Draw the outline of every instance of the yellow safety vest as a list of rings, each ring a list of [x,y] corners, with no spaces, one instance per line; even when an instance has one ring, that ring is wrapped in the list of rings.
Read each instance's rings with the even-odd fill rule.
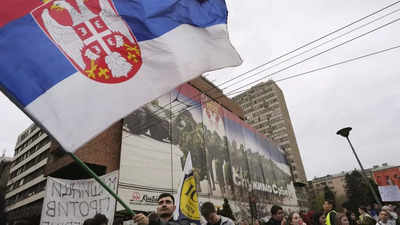
[[[330,213],[329,211],[326,217],[326,225],[332,225],[332,222],[330,216],[333,211],[336,215],[336,211],[335,210],[331,210]]]

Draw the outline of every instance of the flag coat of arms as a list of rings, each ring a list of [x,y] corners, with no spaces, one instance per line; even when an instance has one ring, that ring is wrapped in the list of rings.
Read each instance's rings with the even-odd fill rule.
[[[209,71],[241,64],[241,59],[230,43],[226,27],[227,17],[227,9],[224,0],[74,0],[29,0],[4,0],[0,9],[0,89],[21,109],[36,122],[40,123],[61,145],[65,150],[73,152],[105,129],[137,108],[164,94],[181,84]]]
[[[174,220],[182,220],[182,219],[190,221],[190,224],[195,224],[200,225],[200,214],[198,196],[196,183],[193,171],[191,156],[190,152],[189,152],[186,159],[183,172],[183,177],[179,186],[176,198],[176,209],[174,215]]]

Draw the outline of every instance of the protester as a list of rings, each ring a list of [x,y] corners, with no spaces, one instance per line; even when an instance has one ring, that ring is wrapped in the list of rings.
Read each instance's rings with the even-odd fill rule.
[[[106,216],[102,214],[97,214],[93,217],[92,224],[93,225],[106,225],[108,224],[108,220]]]
[[[349,219],[350,225],[356,225],[357,223],[357,217],[355,212],[351,212],[350,215]]]
[[[249,225],[249,223],[247,219],[241,219],[238,224],[241,225]]]
[[[342,213],[338,213],[336,216],[335,221],[336,219],[336,224],[339,225],[350,225],[349,219],[348,218],[346,214]]]
[[[93,218],[88,218],[90,219],[86,219],[83,223],[83,225],[94,225],[93,220]]]
[[[224,198],[224,201],[222,210],[220,215],[221,215],[225,217],[227,217],[234,221],[235,221],[235,218],[232,211],[230,206],[229,203],[228,199]]]
[[[326,223],[326,217],[324,213],[322,212],[318,212],[314,214],[313,217],[313,225],[325,225]]]
[[[358,208],[360,214],[358,222],[359,225],[375,225],[376,223],[376,221],[372,216],[368,214],[367,209],[366,207],[362,206],[360,206],[359,209]]]
[[[133,216],[133,221],[137,223],[139,225],[190,225],[189,221],[185,220],[178,220],[180,221],[173,220],[173,214],[176,208],[175,204],[175,200],[173,196],[171,194],[167,193],[163,193],[159,195],[158,200],[158,205],[156,209],[156,213],[155,214],[153,213],[149,216],[144,216],[146,215],[140,213]]]
[[[383,209],[382,209],[379,214],[378,221],[376,225],[394,225],[396,224],[391,224],[389,223],[389,219],[390,215],[389,212]]]
[[[377,219],[375,220],[378,220],[379,213],[381,210],[381,206],[379,204],[375,203],[373,204],[373,208],[377,213]]]
[[[391,225],[396,225],[396,221],[398,217],[397,213],[395,212],[394,211],[392,206],[383,206],[382,209],[382,211],[386,211],[388,215],[388,224]]]
[[[368,214],[376,220],[377,220],[378,216],[378,212],[370,205],[369,206],[368,204],[367,209]]]
[[[326,219],[325,224],[328,225],[336,225],[336,217],[335,204],[334,200],[328,199],[327,201],[326,199],[323,205],[324,212],[326,216]]]
[[[271,208],[270,213],[271,211],[271,218],[267,221],[269,222],[262,222],[261,225],[283,225],[285,224],[284,217],[284,213],[282,207],[275,205],[274,204]]]
[[[206,220],[207,221],[207,225],[234,225],[234,222],[230,219],[228,218],[217,214],[216,211],[214,204],[210,202],[206,202],[202,204],[201,207],[200,211],[202,215]]]
[[[314,211],[311,210],[309,211],[302,216],[304,222],[309,225],[314,225],[313,222],[314,222],[313,219],[313,215],[315,214]]]
[[[293,212],[289,214],[287,222],[287,225],[306,225],[299,214],[300,213],[294,212]]]

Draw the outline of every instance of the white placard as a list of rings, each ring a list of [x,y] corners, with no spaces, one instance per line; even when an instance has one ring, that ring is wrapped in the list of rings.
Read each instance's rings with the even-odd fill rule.
[[[390,185],[388,186],[381,186],[377,187],[379,188],[380,195],[383,202],[393,202],[400,201],[400,190],[398,186],[394,185]]]
[[[114,216],[116,201],[98,182],[93,179],[74,180],[70,180],[47,177],[46,192],[43,204],[41,216],[41,225],[81,225],[85,220],[93,217],[94,215],[99,213],[105,215],[108,219],[108,225],[112,225]],[[118,171],[114,171],[110,173],[100,177],[110,189],[116,192],[117,190],[118,178]]]

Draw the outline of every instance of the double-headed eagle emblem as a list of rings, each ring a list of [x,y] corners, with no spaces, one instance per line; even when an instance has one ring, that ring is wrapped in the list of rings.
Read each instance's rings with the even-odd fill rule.
[[[142,63],[140,48],[132,32],[124,20],[120,17],[115,9],[111,0],[68,0],[53,0],[41,6],[33,11],[32,14],[37,22],[49,37],[80,72],[89,78],[104,83],[119,83],[128,80],[136,74]]]

